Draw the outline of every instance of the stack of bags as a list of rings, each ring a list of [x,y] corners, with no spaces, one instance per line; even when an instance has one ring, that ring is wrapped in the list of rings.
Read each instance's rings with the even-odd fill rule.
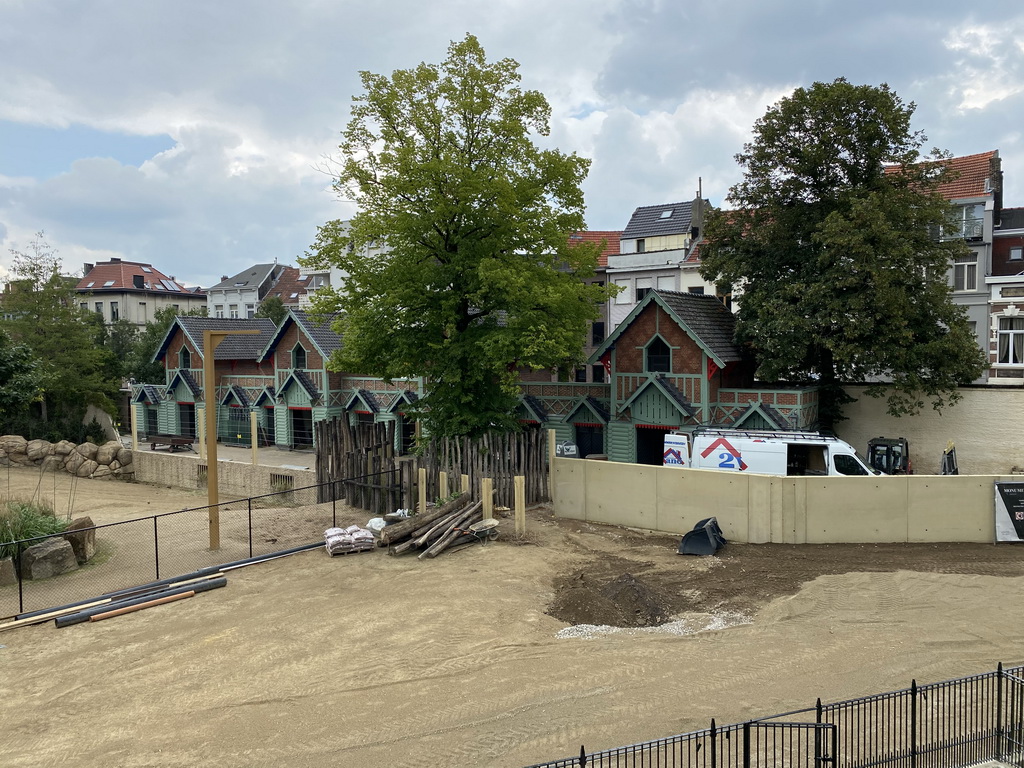
[[[375,545],[374,537],[372,531],[352,525],[346,528],[329,528],[324,533],[327,551],[331,555],[345,554],[353,552],[367,551],[373,549]]]

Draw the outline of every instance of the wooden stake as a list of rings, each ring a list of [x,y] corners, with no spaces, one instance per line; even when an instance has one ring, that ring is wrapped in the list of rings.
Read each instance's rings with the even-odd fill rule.
[[[0,632],[19,627],[39,623],[68,614],[77,612],[112,602],[112,598],[107,598],[100,600],[86,603],[67,608],[56,610],[43,614],[16,620],[0,625]]]
[[[481,498],[483,505],[483,515],[484,519],[493,517],[494,503],[493,478],[486,477],[481,479]]]
[[[418,472],[419,492],[419,496],[418,513],[421,515],[425,513],[427,500],[427,490],[426,483],[427,473],[425,468],[421,467]]]
[[[251,459],[252,466],[256,466],[258,463],[258,415],[256,411],[251,411],[250,414],[251,451],[252,454]]]
[[[440,471],[438,477],[439,488],[438,497],[443,500],[446,500],[449,492],[448,472],[444,471]]]
[[[468,474],[461,474],[461,489],[463,494],[470,494],[470,478]]]
[[[548,475],[548,493],[549,501],[554,502],[554,461],[556,450],[556,434],[554,429],[548,429],[548,459],[547,463]]]
[[[515,476],[514,480],[515,502],[515,531],[517,535],[525,534],[526,528],[525,505],[525,476]]]

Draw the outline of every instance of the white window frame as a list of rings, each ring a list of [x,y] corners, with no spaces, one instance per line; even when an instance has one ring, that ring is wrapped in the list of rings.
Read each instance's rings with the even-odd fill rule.
[[[1020,260],[1024,259],[1024,246],[1011,246],[1009,250],[1009,260],[1013,261]]]
[[[997,365],[1003,365],[1020,366],[1024,365],[1024,317],[999,317],[999,326],[997,332]]]
[[[973,292],[977,290],[978,255],[972,251],[969,255],[955,257],[953,267],[953,288],[954,292]]]
[[[615,305],[624,305],[632,303],[632,280],[628,278],[613,279],[613,284],[621,288],[614,298]]]
[[[238,304],[230,304],[229,307],[229,319],[238,319],[239,315]]]

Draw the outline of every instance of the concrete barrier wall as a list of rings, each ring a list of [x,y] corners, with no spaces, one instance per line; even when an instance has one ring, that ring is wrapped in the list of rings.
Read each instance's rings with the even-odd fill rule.
[[[897,418],[885,414],[885,400],[866,396],[864,387],[846,387],[846,391],[858,401],[844,408],[847,419],[836,426],[837,435],[864,454],[868,440],[875,437],[906,437],[910,443],[910,453],[915,474],[937,474],[940,469],[941,454],[950,439],[955,442],[961,474],[988,475],[1007,475],[1024,468],[1024,433],[1020,427],[1024,418],[1024,389],[1001,387],[969,387],[960,389],[962,400],[956,405],[937,412],[926,406],[918,416]]]
[[[555,514],[560,517],[652,530],[681,535],[703,518],[716,516],[726,538],[739,542],[776,543],[990,542],[994,540],[994,482],[1022,480],[1018,477],[1004,476],[791,477],[767,476],[572,459],[554,459]]]
[[[271,474],[278,476],[288,476],[293,478],[293,489],[311,486],[316,483],[316,476],[314,471],[250,464],[232,461],[217,461],[220,497],[223,502],[233,497],[242,498],[271,493],[282,489],[271,484]],[[207,484],[199,479],[199,468],[206,465],[194,457],[154,451],[134,451],[135,480],[142,482],[165,485],[176,488],[205,489]]]

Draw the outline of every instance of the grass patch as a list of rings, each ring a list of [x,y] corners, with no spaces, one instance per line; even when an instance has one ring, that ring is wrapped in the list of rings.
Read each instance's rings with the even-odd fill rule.
[[[61,533],[67,529],[70,520],[58,517],[49,503],[16,499],[0,500],[0,558],[12,557],[16,554],[13,542],[21,540]]]

